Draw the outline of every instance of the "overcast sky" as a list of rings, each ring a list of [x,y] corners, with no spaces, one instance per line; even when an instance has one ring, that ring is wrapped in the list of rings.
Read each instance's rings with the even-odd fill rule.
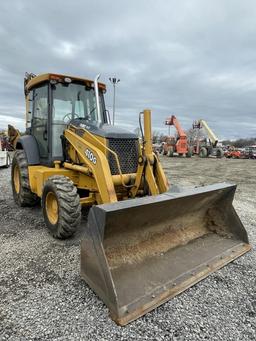
[[[107,108],[112,112],[112,87],[108,80],[109,76],[116,76],[121,79],[117,89],[117,123],[132,130],[138,126],[138,113],[145,108],[152,109],[153,129],[165,132],[164,119],[174,113],[186,129],[190,128],[194,119],[204,118],[220,138],[256,137],[256,0],[204,0],[162,1],[118,0],[114,1],[78,0],[67,1],[61,0],[0,0],[0,128],[5,128],[9,122],[24,130],[24,118],[23,78],[26,71],[38,74],[48,72],[69,74],[93,78],[97,73],[101,73],[101,81],[107,82],[108,90],[106,97]]]

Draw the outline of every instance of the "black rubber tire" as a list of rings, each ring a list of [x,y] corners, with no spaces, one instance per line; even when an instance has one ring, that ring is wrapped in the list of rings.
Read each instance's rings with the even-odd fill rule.
[[[43,189],[42,202],[43,213],[45,222],[47,227],[50,231],[53,237],[60,239],[65,239],[71,237],[77,230],[80,224],[81,218],[81,211],[80,198],[77,192],[77,189],[69,178],[64,176],[57,175],[49,178],[46,182]],[[58,219],[55,224],[51,223],[48,217],[46,209],[46,197],[49,192],[53,193],[57,201],[58,209]]]
[[[39,199],[37,195],[31,191],[29,183],[29,179],[28,166],[26,155],[24,151],[22,150],[17,150],[14,155],[12,162],[11,179],[13,196],[14,200],[18,205],[22,207],[31,206],[35,206],[39,201]],[[19,193],[16,192],[14,182],[14,168],[17,166],[19,170],[20,188],[20,189]]]
[[[200,150],[199,155],[201,158],[206,158],[207,156],[207,149],[204,147],[203,146]]]
[[[167,154],[168,157],[173,157],[174,151],[172,146],[171,146],[168,151]]]
[[[193,153],[193,148],[192,147],[188,147],[188,150],[186,156],[187,157],[189,158],[192,157]]]
[[[222,148],[217,148],[216,153],[216,157],[218,158],[222,158],[224,156],[224,152]]]

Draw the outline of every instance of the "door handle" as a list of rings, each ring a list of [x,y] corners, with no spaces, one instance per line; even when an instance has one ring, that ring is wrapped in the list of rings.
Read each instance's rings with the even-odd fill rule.
[[[47,130],[44,130],[43,135],[43,139],[46,140],[47,140]]]

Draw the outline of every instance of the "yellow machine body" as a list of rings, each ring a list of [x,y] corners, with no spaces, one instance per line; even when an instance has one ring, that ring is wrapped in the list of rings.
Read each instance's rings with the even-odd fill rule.
[[[247,234],[232,205],[236,186],[231,184],[219,184],[178,191],[169,191],[169,185],[158,156],[152,151],[151,120],[151,110],[145,110],[140,115],[144,128],[141,123],[142,140],[140,144],[137,136],[133,137],[134,154],[127,146],[129,138],[125,139],[116,129],[115,143],[121,139],[123,144],[116,149],[112,148],[107,137],[97,133],[87,123],[87,115],[81,120],[73,115],[65,127],[62,138],[57,136],[62,146],[64,157],[50,159],[49,165],[40,161],[31,151],[31,146],[26,152],[27,140],[33,142],[33,114],[31,120],[31,90],[42,84],[48,84],[55,90],[56,83],[68,95],[67,89],[73,90],[78,82],[89,91],[95,91],[95,101],[99,112],[98,90],[103,94],[106,85],[81,78],[53,74],[29,77],[25,85],[27,109],[27,127],[30,135],[17,143],[17,160],[13,165],[13,194],[17,198],[20,186],[19,167],[24,168],[25,161],[19,149],[24,149],[28,164],[27,171],[22,169],[29,181],[30,199],[32,194],[47,201],[43,209],[49,212],[49,220],[53,225],[59,220],[54,216],[61,213],[61,209],[58,205],[58,196],[54,196],[54,191],[45,192],[50,180],[54,180],[56,192],[66,181],[66,195],[69,188],[76,199],[76,188],[79,193],[81,206],[91,206],[87,223],[83,225],[83,239],[81,243],[81,276],[105,303],[109,308],[111,316],[118,324],[125,325],[171,298],[246,252],[250,249]],[[134,160],[133,172],[124,172],[124,165]],[[103,126],[106,132],[111,127],[105,118]],[[49,117],[57,110],[52,106]],[[45,141],[45,130],[40,141]],[[67,202],[72,206],[71,198],[67,198]],[[25,189],[28,196],[28,186],[26,182]],[[79,101],[80,92],[76,95]],[[36,110],[41,111],[40,105]]]
[[[64,162],[61,166],[58,161],[55,161],[55,167],[37,166],[29,166],[29,178],[31,190],[40,197],[42,196],[43,187],[46,180],[53,175],[65,175],[72,179],[77,188],[83,189],[89,191],[89,196],[81,199],[81,204],[90,205],[94,204],[111,203],[121,200],[141,196],[140,188],[142,191],[143,181],[142,176],[144,171],[146,175],[147,183],[151,194],[156,195],[168,191],[168,183],[158,158],[152,151],[150,117],[151,114],[149,110],[143,111],[145,131],[145,140],[144,147],[140,147],[139,161],[137,172],[132,174],[122,174],[121,168],[117,154],[107,147],[106,139],[95,136],[84,128],[78,128],[79,136],[76,127],[70,126],[65,130],[64,135],[69,144],[68,152],[72,162]],[[107,156],[108,152],[114,155],[120,174],[116,175],[111,175]],[[153,174],[153,165],[155,169]]]

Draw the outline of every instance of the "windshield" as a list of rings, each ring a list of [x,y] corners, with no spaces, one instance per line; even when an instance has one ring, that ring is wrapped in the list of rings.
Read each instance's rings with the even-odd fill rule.
[[[105,123],[106,117],[104,120],[105,114],[105,110],[104,106],[103,93],[99,91],[99,98],[100,112],[98,116],[96,105],[95,90],[82,84],[74,83],[63,84],[58,82],[57,84],[51,85],[52,93],[52,154],[54,158],[61,158],[63,154],[61,136],[68,123],[73,119],[78,118],[82,118],[92,125],[97,125],[101,123]]]
[[[100,111],[99,116],[97,112],[95,93],[94,89],[87,87],[82,84],[73,83],[65,84],[59,83],[52,86],[53,101],[52,106],[52,116],[53,122],[58,123],[68,123],[71,119],[78,118],[82,118],[96,124],[104,122],[104,107],[103,96],[102,92],[99,92],[99,97]]]

